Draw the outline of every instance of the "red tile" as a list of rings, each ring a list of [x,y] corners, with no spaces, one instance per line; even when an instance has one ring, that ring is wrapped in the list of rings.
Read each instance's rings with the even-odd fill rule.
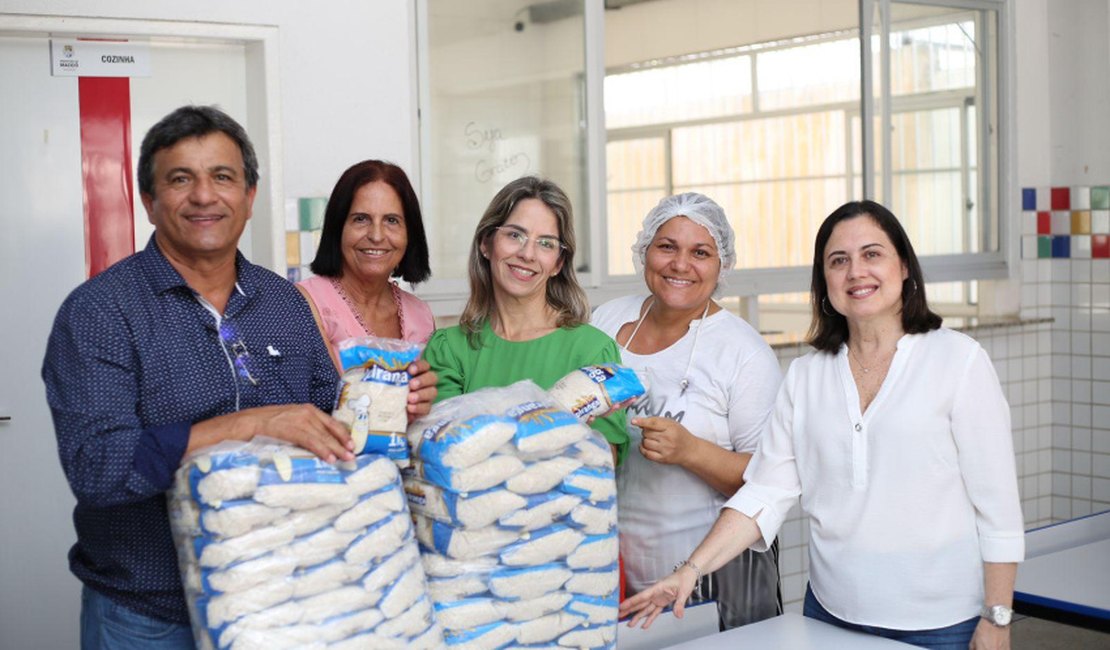
[[[1051,209],[1055,211],[1064,210],[1070,210],[1070,187],[1053,187],[1051,190]]]
[[[1091,238],[1091,254],[1092,258],[1110,258],[1110,235],[1093,235]]]
[[[1047,211],[1037,212],[1037,234],[1043,235],[1047,235],[1051,234],[1051,213]]]

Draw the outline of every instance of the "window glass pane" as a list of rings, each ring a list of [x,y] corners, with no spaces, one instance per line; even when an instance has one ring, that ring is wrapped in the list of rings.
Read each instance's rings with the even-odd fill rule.
[[[975,25],[970,19],[899,30],[891,29],[890,50],[892,72],[892,94],[896,95],[975,87]],[[909,11],[902,7],[900,14]]]
[[[665,188],[666,182],[664,138],[659,137],[613,141],[608,143],[606,148],[607,168],[607,186],[610,191],[616,190],[637,189],[647,187]]]
[[[773,343],[802,342],[811,322],[810,292],[802,292],[759,295],[758,300],[759,330]]]
[[[608,129],[730,115],[751,111],[751,62],[748,54],[711,60],[611,74],[605,78],[605,101],[606,125]]]
[[[609,224],[607,238],[608,273],[615,275],[635,273],[630,250],[646,214],[667,192],[667,182],[665,169],[665,137],[655,137],[613,141],[607,144],[606,153],[608,172],[607,220]]]
[[[966,189],[963,182],[961,151],[963,140],[961,130],[961,108],[953,107],[926,111],[903,112],[892,116],[893,127],[891,136],[893,176],[892,191],[894,198],[890,207],[903,223],[919,255],[960,253],[968,250],[968,222],[964,202]]]
[[[889,179],[890,195],[884,201],[904,223],[919,255],[968,253],[994,249],[988,237],[997,227],[996,191],[992,174],[983,174],[980,165],[987,160],[997,164],[997,80],[980,72],[993,67],[997,56],[997,41],[992,36],[998,12],[894,2],[891,6],[891,32],[885,48],[876,48],[876,58],[886,54],[890,57],[891,119],[889,134],[891,165]],[[883,174],[881,149],[876,151],[877,173]],[[876,116],[881,115],[882,101],[876,102]],[[876,134],[887,130],[876,128]]]
[[[641,228],[644,217],[659,201],[666,193],[660,188],[636,191],[609,192],[607,199],[607,212],[610,226],[607,251],[609,273],[614,275],[635,273],[635,269],[631,249]]]
[[[836,40],[757,53],[756,59],[760,110],[773,110],[818,104],[826,104],[858,100],[860,88],[860,51],[858,38],[854,34]]]
[[[845,116],[843,111],[828,111],[673,129],[673,172],[676,186],[726,181],[745,181],[816,177],[841,176],[846,172]]]
[[[895,172],[906,170],[927,169],[959,169],[961,162],[961,145],[963,141],[961,130],[961,109],[955,107],[932,110],[896,113],[892,118],[891,144],[892,148],[892,167]]]
[[[435,280],[466,278],[466,261],[474,228],[490,199],[504,184],[525,174],[538,174],[552,179],[567,192],[575,210],[578,247],[575,261],[581,270],[589,259],[587,202],[584,67],[584,25],[581,2],[560,3],[561,12],[519,11],[500,0],[427,0],[427,96],[421,98],[421,123],[425,141],[422,199],[428,230]]]
[[[946,282],[944,283],[927,283],[926,290],[926,296],[930,306],[935,310],[940,309],[945,312],[958,313],[958,310],[944,308],[962,305],[974,305],[977,300],[977,282]]]

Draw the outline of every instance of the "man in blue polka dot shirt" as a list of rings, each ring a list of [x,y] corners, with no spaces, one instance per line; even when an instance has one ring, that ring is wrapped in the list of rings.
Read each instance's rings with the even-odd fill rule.
[[[219,442],[263,435],[292,442],[328,461],[352,458],[352,444],[345,428],[326,413],[333,407],[338,377],[308,307],[298,291],[280,276],[248,262],[237,249],[257,191],[258,163],[251,143],[241,125],[215,107],[183,106],[161,120],[144,136],[137,171],[141,198],[155,232],[145,248],[76,288],[58,310],[42,371],[55,426],[62,466],[78,502],[73,514],[78,540],[68,555],[72,572],[83,582],[81,624],[82,648],[193,648],[193,642],[163,492],[171,487],[174,473],[188,452]],[[413,366],[409,417],[426,412],[435,392],[435,379],[423,361]]]

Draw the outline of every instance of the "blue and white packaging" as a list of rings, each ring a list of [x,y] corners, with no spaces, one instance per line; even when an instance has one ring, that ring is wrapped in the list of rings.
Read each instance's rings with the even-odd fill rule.
[[[200,648],[329,648],[371,638],[379,642],[373,647],[434,648],[443,644],[442,631],[434,623],[426,582],[397,468],[389,458],[365,454],[348,463],[328,464],[288,444],[257,440],[247,443],[222,443],[194,454],[183,463],[168,494],[171,524],[195,640]]]
[[[646,394],[646,381],[633,369],[618,364],[606,363],[585,366],[571,372],[558,381],[549,392],[558,403],[582,421],[587,421],[593,417],[601,417],[624,404],[630,403]]]
[[[612,452],[603,437],[529,381],[507,387],[481,390],[436,404],[429,415],[410,426],[407,437],[413,442],[413,468],[404,471],[404,481],[438,622],[450,648],[549,647],[575,631],[589,631],[581,639],[591,642],[607,635],[615,640],[616,600],[591,602],[574,610],[569,607],[576,597],[593,597],[616,576],[617,548],[615,541],[616,503]],[[464,444],[473,430],[508,421],[512,427],[470,449],[468,457],[450,447]],[[443,434],[463,422],[453,435]],[[568,587],[574,579],[578,592]],[[608,625],[612,634],[600,630]]]
[[[407,425],[407,408],[409,376],[408,369],[420,356],[424,346],[397,339],[361,337],[341,341],[337,348],[342,371],[339,395],[333,417],[347,425],[355,445],[355,454],[369,453],[384,455],[405,466],[408,458],[408,446],[404,436]]]

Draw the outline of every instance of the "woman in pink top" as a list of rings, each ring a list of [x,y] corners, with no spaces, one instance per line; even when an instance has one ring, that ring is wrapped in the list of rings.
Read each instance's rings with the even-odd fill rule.
[[[297,284],[311,306],[322,335],[337,361],[337,344],[347,338],[370,335],[426,343],[434,330],[434,321],[431,309],[414,295],[401,289],[393,278],[401,278],[412,285],[430,277],[429,254],[418,200],[404,171],[389,162],[367,160],[353,165],[340,177],[327,203],[319,248],[310,267],[315,276]]]

